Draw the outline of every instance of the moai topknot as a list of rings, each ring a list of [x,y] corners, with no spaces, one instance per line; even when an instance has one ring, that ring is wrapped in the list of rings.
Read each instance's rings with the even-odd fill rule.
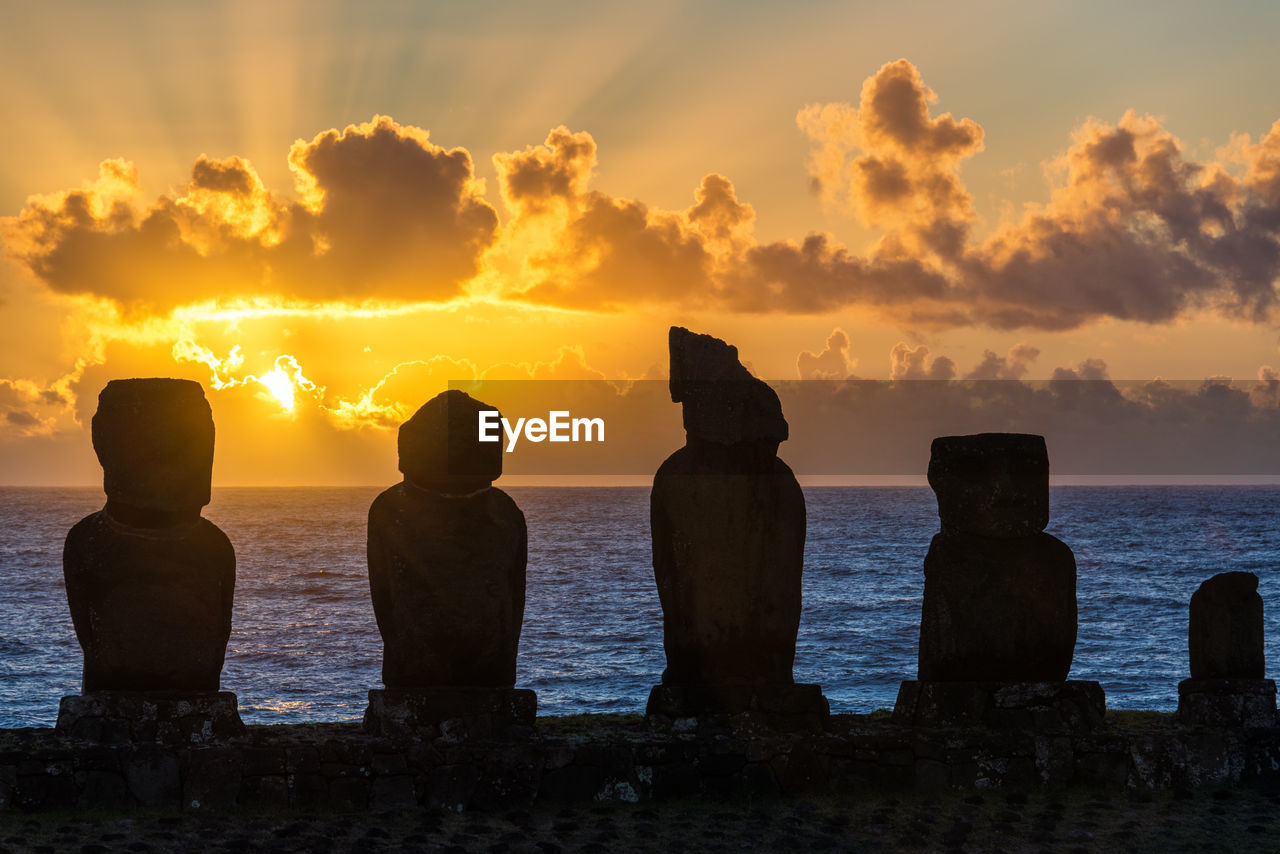
[[[105,508],[81,520],[68,534],[64,549],[64,578],[73,624],[84,653],[82,697],[64,698],[58,726],[81,734],[104,727],[130,730],[121,737],[168,737],[126,721],[139,716],[164,719],[166,710],[134,708],[139,701],[121,696],[138,692],[187,697],[182,715],[214,718],[219,727],[239,728],[234,694],[216,694],[230,632],[235,578],[235,555],[227,536],[199,513],[209,501],[214,432],[210,408],[198,383],[177,378],[111,380],[101,393],[92,424],[93,445],[104,470]],[[198,702],[193,695],[211,695]]]
[[[384,641],[383,681],[388,691],[371,691],[366,727],[386,735],[406,734],[456,718],[487,726],[509,722],[532,723],[537,701],[533,691],[514,691],[517,652],[524,611],[527,534],[523,513],[506,493],[490,484],[502,473],[502,444],[478,442],[478,414],[495,409],[455,389],[430,399],[399,431],[399,467],[406,478],[377,497],[369,510],[367,553],[371,594],[377,622]]]
[[[1263,601],[1257,591],[1258,579],[1253,573],[1236,571],[1217,574],[1203,582],[1191,598],[1188,638],[1191,678],[1180,682],[1178,716],[1184,722],[1216,725],[1272,727],[1276,725],[1275,682],[1265,678]]]
[[[788,466],[777,457],[778,446],[789,434],[776,392],[741,366],[735,348],[718,339],[674,326],[669,332],[671,400],[682,404],[686,443],[662,464],[655,476],[650,500],[654,571],[663,611],[667,668],[649,699],[648,714],[677,717],[749,711],[822,716],[828,708],[818,685],[793,685],[792,669],[801,610],[801,578],[805,533],[805,505],[802,491]]]
[[[924,563],[925,581],[920,633],[919,681],[904,683],[896,713],[919,723],[982,717],[991,723],[1052,720],[1034,709],[1058,709],[1069,726],[1100,723],[1104,699],[1097,683],[1065,682],[1072,663],[1077,628],[1076,563],[1069,547],[1044,531],[1049,519],[1049,461],[1043,436],[1020,434],[979,434],[936,438],[933,442],[927,478],[937,497],[942,532],[934,536]]]

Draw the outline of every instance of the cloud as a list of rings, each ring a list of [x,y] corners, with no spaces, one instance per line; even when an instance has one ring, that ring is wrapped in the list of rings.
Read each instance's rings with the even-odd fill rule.
[[[1007,356],[998,356],[994,351],[984,350],[982,361],[963,377],[968,380],[1014,380],[1022,378],[1027,372],[1031,363],[1039,356],[1040,350],[1025,343],[1019,343],[1010,349]]]
[[[785,382],[776,385],[793,433],[781,454],[801,474],[839,474],[924,475],[930,443],[935,436],[993,432],[1027,432],[1045,435],[1055,474],[1148,475],[1275,475],[1280,473],[1280,448],[1273,439],[1280,428],[1280,408],[1272,403],[1280,392],[1280,377],[1266,368],[1259,372],[1262,382],[1235,383],[1229,378],[1211,378],[1201,382],[1120,382],[1109,379],[1106,363],[1095,358],[1055,370],[1051,381],[1001,380],[928,381],[927,348],[894,347],[900,375],[889,381],[858,380],[836,383]],[[919,381],[900,383],[908,369]]]
[[[825,348],[818,354],[803,350],[798,356],[796,365],[798,376],[803,380],[842,380],[850,377],[856,360],[851,361],[848,357],[850,341],[843,329],[834,328],[827,339]]]
[[[80,189],[31,198],[23,212],[0,223],[7,250],[58,293],[103,296],[131,310],[161,311],[195,302],[274,295],[314,301],[441,300],[457,296],[479,270],[482,252],[497,238],[497,212],[485,200],[466,149],[435,146],[423,130],[377,115],[371,122],[327,131],[292,145],[288,157],[301,201],[285,201],[268,191],[249,162],[239,157],[196,159],[188,184],[179,192],[144,204],[136,168],[121,159],[103,162],[98,180]]]
[[[976,215],[959,167],[984,147],[984,130],[972,119],[930,114],[937,97],[909,61],[886,64],[864,83],[859,104],[810,104],[796,118],[813,145],[809,170],[827,200],[846,206],[884,233],[875,245],[859,254],[824,233],[760,244],[754,236],[755,210],[738,199],[730,179],[714,173],[703,178],[690,208],[668,212],[589,188],[598,153],[591,135],[557,127],[541,145],[495,158],[511,235],[537,235],[521,268],[526,282],[513,289],[517,298],[566,307],[614,311],[643,303],[753,313],[820,314],[855,305],[874,307],[886,320],[918,326],[1070,329],[1104,318],[1158,323],[1206,309],[1259,322],[1274,316],[1280,258],[1280,124],[1256,144],[1244,137],[1234,146],[1245,174],[1236,179],[1223,164],[1186,160],[1179,142],[1155,119],[1128,112],[1114,126],[1091,118],[1075,132],[1068,152],[1050,164],[1051,197],[979,242],[969,234]]]
[[[969,238],[974,215],[970,195],[958,175],[961,162],[983,148],[983,130],[971,120],[928,114],[937,97],[906,59],[887,64],[864,83],[858,108],[842,102],[808,106],[798,113],[797,123],[813,144],[809,168],[825,199],[846,205],[884,233],[867,260],[913,259],[947,284],[928,296],[953,303],[955,312],[931,311],[937,325],[986,325],[998,328],[1070,329],[1103,317],[1150,322],[1170,321],[1186,311],[1208,308],[1259,322],[1274,316],[1280,255],[1280,121],[1256,146],[1245,136],[1229,147],[1247,171],[1236,180],[1222,164],[1186,160],[1179,141],[1153,117],[1126,112],[1114,126],[1092,118],[1074,132],[1070,149],[1049,167],[1054,179],[1048,204],[1029,207],[1024,215],[979,244]]]
[[[255,399],[266,404],[263,412],[278,419],[318,418],[338,429],[395,429],[430,398],[449,388],[462,388],[472,393],[483,386],[541,384],[552,389],[556,380],[567,387],[605,382],[605,375],[589,364],[582,346],[560,346],[550,361],[498,362],[481,369],[470,359],[441,355],[399,362],[370,384],[330,391],[332,369],[316,374],[314,361],[304,370],[303,359],[288,353],[261,352],[255,362],[267,366],[256,373],[248,373],[241,345],[235,345],[223,356],[189,338],[182,338],[173,345],[169,354],[178,365],[203,365],[209,372],[201,381],[212,400],[226,398],[238,400]],[[0,413],[5,400],[0,386]]]
[[[812,234],[800,242],[782,241],[760,244],[754,236],[755,210],[738,199],[731,180],[714,172],[703,177],[688,209],[656,210],[637,200],[614,197],[588,188],[596,160],[596,145],[589,133],[553,129],[543,144],[494,158],[501,194],[509,216],[499,251],[524,253],[519,265],[524,282],[507,291],[512,298],[571,308],[617,311],[632,305],[653,304],[748,312],[821,313],[855,303],[900,307],[902,316],[926,322],[957,315],[954,307],[938,304],[950,295],[948,281],[916,258],[860,258],[825,235]]]
[[[516,283],[507,293],[517,299],[572,308],[614,310],[637,303],[695,301],[712,291],[713,244],[731,240],[735,229],[748,228],[753,212],[737,209],[731,184],[715,175],[705,179],[696,204],[687,212],[654,210],[639,201],[612,197],[587,188],[596,160],[596,144],[588,132],[573,133],[563,126],[552,130],[543,144],[493,158],[502,198],[510,217],[508,229],[524,254],[522,267],[526,281]]]
[[[914,322],[963,322],[963,308],[952,304],[948,279],[918,259],[862,258],[822,234],[813,234],[799,244],[784,240],[750,248],[723,277],[722,304],[736,311],[818,314],[857,304],[881,307],[897,318]]]
[[[476,366],[467,359],[456,359],[445,356],[436,356],[429,359],[411,361],[398,364],[354,400],[338,399],[329,411],[335,425],[347,429],[366,428],[396,429],[424,403],[439,393],[448,389],[451,383],[476,379]]]
[[[954,259],[963,247],[971,221],[975,218],[970,195],[958,175],[960,163],[983,149],[983,129],[969,118],[957,120],[949,113],[931,117],[930,106],[938,100],[936,93],[925,84],[917,68],[904,58],[885,65],[864,82],[858,108],[842,102],[807,106],[797,114],[797,124],[814,145],[809,164],[810,174],[826,199],[843,203],[861,215],[866,223],[880,227],[892,223],[891,242],[898,251],[933,253]]]
[[[1250,392],[1250,399],[1253,406],[1259,409],[1273,409],[1280,408],[1280,371],[1268,365],[1264,365],[1259,368],[1257,375],[1258,383]]]
[[[1101,317],[1150,322],[1169,321],[1188,310],[1207,307],[1260,322],[1273,315],[1280,264],[1280,198],[1272,193],[1271,157],[1280,144],[1280,129],[1274,128],[1262,143],[1248,148],[1248,173],[1244,180],[1233,179],[1219,163],[1202,164],[1184,159],[1180,143],[1156,118],[1129,111],[1114,126],[1092,119],[1075,132],[1070,150],[1053,166],[1060,175],[1048,205],[1030,209],[1020,222],[1005,227],[968,254],[958,273],[971,283],[976,297],[975,317],[997,327],[1071,328]]]
[[[602,381],[606,379],[603,373],[591,367],[587,362],[584,349],[580,346],[562,346],[557,349],[556,358],[548,362],[542,361],[514,363],[508,362],[493,365],[481,372],[479,379],[483,381],[545,381],[549,380],[572,381]]]
[[[623,312],[642,305],[743,313],[824,314],[854,306],[871,308],[885,321],[921,328],[968,326],[1066,330],[1108,318],[1158,324],[1204,310],[1257,323],[1275,320],[1280,276],[1280,120],[1259,140],[1238,134],[1219,152],[1220,162],[1191,160],[1159,119],[1129,111],[1113,124],[1092,118],[1076,129],[1064,154],[1048,163],[1049,200],[1026,208],[982,240],[972,234],[977,216],[961,167],[985,147],[985,131],[975,120],[934,111],[940,100],[911,61],[886,63],[863,82],[858,101],[805,105],[795,120],[811,144],[808,171],[827,202],[848,209],[881,233],[873,246],[858,251],[821,232],[762,242],[755,235],[756,212],[724,174],[703,175],[687,208],[668,210],[592,188],[599,150],[589,132],[556,126],[540,144],[493,155],[503,222],[475,176],[470,152],[433,143],[427,131],[383,117],[295,142],[287,155],[296,186],[288,198],[265,187],[251,163],[240,157],[199,157],[184,188],[146,200],[136,168],[122,160],[104,161],[98,179],[78,189],[32,197],[20,214],[0,221],[6,251],[58,293],[105,297],[134,317],[212,301],[289,300],[307,304],[422,303],[472,296],[594,312]]]
[[[34,413],[40,397],[39,390],[32,385],[5,380],[0,380],[0,415],[3,419],[8,430],[15,430],[21,434],[27,435],[47,432],[47,425]]]
[[[498,173],[500,194],[506,207],[519,217],[549,213],[554,208],[571,205],[587,194],[589,181],[597,163],[597,146],[590,134],[585,132],[573,133],[563,125],[551,130],[543,145],[530,146],[520,152],[500,153],[493,156],[493,163]]]
[[[0,439],[17,436],[49,436],[78,429],[80,425],[78,418],[76,389],[87,369],[96,363],[97,359],[83,356],[76,360],[71,370],[51,381],[0,378]]]
[[[938,356],[930,362],[928,358],[930,351],[924,344],[913,348],[903,342],[899,342],[890,351],[890,380],[949,380],[955,377],[956,369],[954,361],[945,356]]]

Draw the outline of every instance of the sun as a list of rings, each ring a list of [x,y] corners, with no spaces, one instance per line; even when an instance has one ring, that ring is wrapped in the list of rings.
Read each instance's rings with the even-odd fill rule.
[[[257,382],[265,388],[268,395],[280,405],[285,412],[293,413],[295,405],[295,387],[293,379],[283,370],[282,370],[278,362],[272,370],[261,377],[256,378]]]
[[[305,376],[297,359],[289,354],[277,355],[273,362],[271,370],[260,376],[248,374],[238,378],[229,375],[244,364],[243,348],[238,344],[232,347],[226,359],[220,359],[211,351],[188,339],[181,339],[172,347],[172,355],[178,362],[189,361],[199,362],[208,366],[212,372],[208,385],[215,390],[232,389],[254,383],[262,387],[261,398],[272,401],[278,405],[284,413],[292,416],[295,411],[296,397],[299,389],[314,396],[322,396],[326,388],[317,385]]]
[[[296,394],[299,389],[312,394],[324,392],[303,374],[301,366],[293,356],[285,354],[276,357],[271,370],[260,377],[249,375],[245,377],[245,381],[252,381],[261,385],[266,392],[265,396],[278,404],[285,413],[292,415],[295,410]]]

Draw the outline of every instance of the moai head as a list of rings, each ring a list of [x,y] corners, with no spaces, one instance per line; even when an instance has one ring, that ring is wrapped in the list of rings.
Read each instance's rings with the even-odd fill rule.
[[[1236,571],[1217,574],[1203,582],[1190,600],[1189,643],[1190,670],[1193,679],[1261,679],[1265,678],[1264,614],[1263,601],[1257,590],[1258,578],[1254,573]]]
[[[98,408],[92,420],[92,443],[104,471],[104,489],[112,505],[176,515],[199,514],[200,508],[209,503],[214,442],[214,427],[210,407],[198,382],[167,378],[111,380],[99,395]]]
[[[1044,530],[1049,521],[1049,464],[1045,442],[1042,435],[987,433],[962,436],[939,437],[933,440],[927,480],[936,494],[943,533],[969,534],[997,538],[1013,538],[1033,535]]]
[[[431,399],[400,427],[398,437],[399,469],[413,485],[444,494],[467,494],[487,487],[502,474],[503,442],[479,442],[479,414],[483,411],[497,412],[496,408],[483,403],[458,390],[448,390]]]
[[[712,336],[695,333],[681,327],[671,327],[669,334],[670,368],[669,386],[673,402],[682,403],[683,425],[689,438],[727,445],[748,442],[771,443],[774,448],[788,437],[788,428],[777,394],[768,384],[753,376],[739,361],[736,347]]]

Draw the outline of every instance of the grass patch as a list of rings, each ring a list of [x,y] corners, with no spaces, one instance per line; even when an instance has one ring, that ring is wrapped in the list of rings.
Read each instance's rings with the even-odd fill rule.
[[[1107,724],[1133,732],[1146,732],[1162,730],[1166,730],[1174,724],[1174,713],[1145,710],[1110,710],[1106,711],[1105,720]]]

